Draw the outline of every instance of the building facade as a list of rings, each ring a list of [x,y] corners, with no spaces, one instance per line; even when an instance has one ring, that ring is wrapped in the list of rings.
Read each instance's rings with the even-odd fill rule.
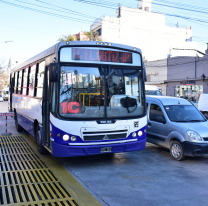
[[[198,101],[199,97],[201,93],[208,93],[208,56],[206,55],[203,57],[187,57],[179,58],[181,57],[170,58],[168,62],[167,69],[167,81],[165,81],[167,85],[167,95],[170,96],[174,96],[183,98],[188,99],[192,101]]]
[[[190,26],[180,26],[179,24],[175,25],[167,26],[164,14],[153,12],[151,10],[151,4],[150,0],[144,0],[139,2],[139,8],[131,8],[120,6],[117,11],[117,17],[104,16],[97,20],[91,25],[90,30],[99,32],[103,40],[108,42],[112,42],[129,45],[131,46],[140,48],[146,60],[151,61],[159,59],[164,59],[170,56],[195,56],[195,51],[189,51],[173,50],[173,48],[177,48],[196,49],[196,43],[192,41],[192,30]]]
[[[208,93],[208,55],[204,55],[203,57],[195,56],[197,57],[176,57],[163,59],[158,61],[146,62],[145,65],[147,76],[147,80],[146,84],[150,85],[154,85],[161,89],[163,95],[179,97],[191,100],[192,101],[198,101],[199,97],[201,93]]]
[[[160,90],[162,94],[162,95],[166,96],[166,92],[167,82],[166,84],[167,78],[167,59],[163,59],[161,60],[146,62],[144,62],[145,70],[146,68],[147,81],[144,83],[147,85],[152,85],[157,86]]]

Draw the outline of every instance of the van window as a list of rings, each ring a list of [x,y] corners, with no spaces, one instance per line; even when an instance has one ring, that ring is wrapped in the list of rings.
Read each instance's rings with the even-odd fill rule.
[[[167,114],[170,120],[176,122],[198,122],[202,121],[202,122],[206,121],[204,119],[197,109],[192,105],[172,105],[170,106],[166,106],[164,107]]]
[[[156,118],[158,116],[160,116],[164,118],[165,119],[163,112],[160,106],[156,104],[151,104],[150,106],[150,110],[149,117],[151,121],[156,121],[157,123]]]
[[[157,95],[162,96],[161,92],[158,90],[145,90],[146,95]]]

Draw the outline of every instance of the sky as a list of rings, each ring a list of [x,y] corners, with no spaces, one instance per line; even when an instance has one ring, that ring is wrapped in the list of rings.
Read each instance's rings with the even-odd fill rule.
[[[138,1],[134,0],[110,0],[44,0],[0,0],[0,62],[4,60],[6,64],[9,58],[12,58],[14,66],[32,57],[53,45],[57,43],[60,36],[62,35],[75,34],[81,31],[90,31],[90,26],[95,20],[103,15],[116,17],[117,15],[116,11],[118,3],[124,6],[135,8],[137,9]],[[193,40],[197,42],[197,49],[203,52],[207,49],[208,37],[208,19],[207,15],[208,11],[208,0],[152,0],[152,11],[166,14],[166,23],[170,25],[177,25],[191,26],[192,30]],[[182,18],[168,15],[173,15],[182,16]],[[193,11],[189,11],[184,9],[195,10]],[[164,5],[168,5],[172,7],[162,6]],[[13,41],[9,42],[5,43],[5,41]],[[183,19],[185,18],[192,18],[190,19]],[[199,12],[193,12],[197,10]]]

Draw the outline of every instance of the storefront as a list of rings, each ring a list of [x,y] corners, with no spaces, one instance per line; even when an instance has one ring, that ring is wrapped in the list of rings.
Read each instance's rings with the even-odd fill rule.
[[[175,97],[178,97],[187,99],[194,102],[198,102],[199,98],[201,93],[203,93],[203,85],[195,85],[195,81],[188,81],[184,82],[180,82],[180,85],[176,85],[175,88]]]

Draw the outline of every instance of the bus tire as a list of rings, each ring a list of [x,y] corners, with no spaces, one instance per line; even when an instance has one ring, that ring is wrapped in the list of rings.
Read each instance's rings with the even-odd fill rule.
[[[46,154],[47,152],[47,151],[43,145],[42,144],[42,140],[40,131],[39,126],[38,124],[35,129],[35,138],[37,146],[37,149],[40,154]]]
[[[16,112],[14,113],[15,117],[14,115],[15,123],[15,124],[17,132],[22,132],[23,130],[23,128],[18,124],[18,120]]]

